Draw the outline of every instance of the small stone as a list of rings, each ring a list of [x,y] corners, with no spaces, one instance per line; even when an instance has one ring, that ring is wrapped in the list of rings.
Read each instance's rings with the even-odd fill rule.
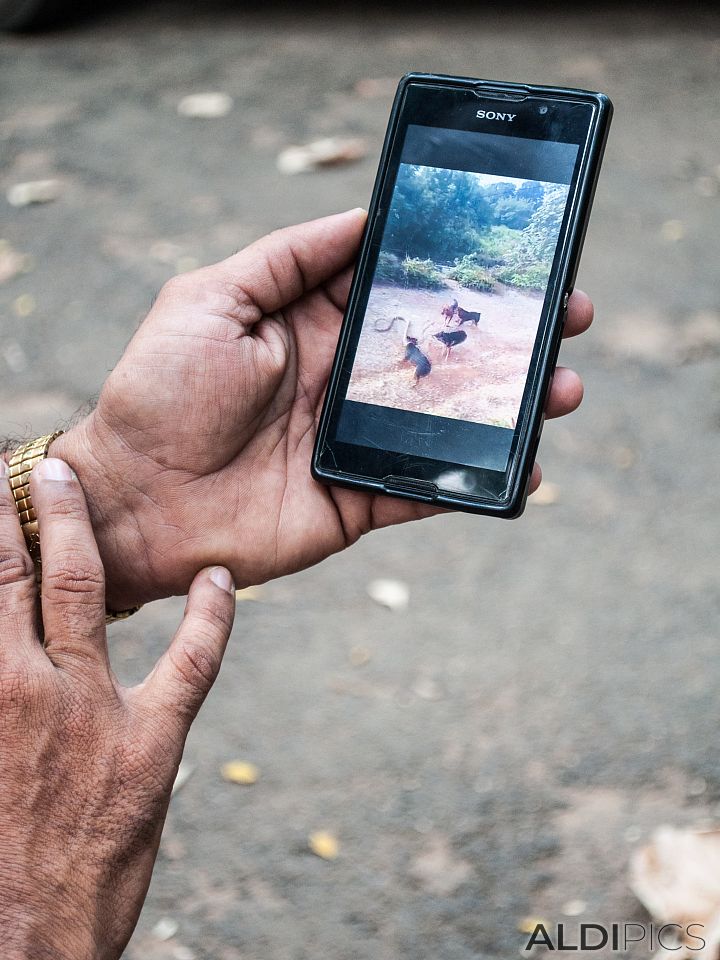
[[[325,860],[331,861],[337,859],[339,852],[339,843],[336,837],[331,833],[327,831],[316,831],[311,833],[308,839],[308,846],[312,853]]]
[[[62,191],[62,185],[60,181],[55,179],[47,179],[45,180],[31,181],[15,184],[9,188],[6,195],[8,203],[12,206],[19,208],[34,204],[48,203],[58,199]]]
[[[188,95],[180,100],[177,107],[178,114],[183,117],[194,119],[216,119],[226,117],[233,108],[234,100],[225,92],[204,92]]]
[[[172,939],[177,933],[179,929],[179,925],[177,921],[172,918],[167,917],[163,917],[156,923],[152,929],[152,934],[154,938],[162,942]]]
[[[246,786],[253,785],[258,782],[260,776],[260,772],[257,766],[252,763],[240,760],[234,760],[226,763],[222,766],[221,771],[222,776],[226,781]]]

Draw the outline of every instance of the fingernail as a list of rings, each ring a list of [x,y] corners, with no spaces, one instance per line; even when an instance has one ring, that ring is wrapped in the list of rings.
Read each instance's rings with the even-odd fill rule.
[[[5,460],[0,456],[0,478],[7,478],[9,474],[9,469],[7,464]]]
[[[55,458],[47,458],[37,463],[33,469],[33,473],[39,480],[45,480],[66,482],[77,480],[77,477],[73,470],[62,460]]]
[[[234,593],[235,587],[232,577],[229,571],[223,567],[218,566],[211,569],[209,574],[210,578],[217,586],[231,594]]]

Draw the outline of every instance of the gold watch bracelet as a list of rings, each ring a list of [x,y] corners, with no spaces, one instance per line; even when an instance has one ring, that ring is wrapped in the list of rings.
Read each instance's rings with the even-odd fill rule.
[[[35,568],[36,581],[39,587],[42,581],[42,562],[39,529],[37,514],[33,505],[30,490],[30,477],[33,467],[48,456],[49,447],[64,431],[60,430],[52,434],[35,439],[24,444],[17,448],[9,460],[9,480],[27,547]],[[120,612],[106,609],[106,623],[124,620],[139,610],[140,605]]]

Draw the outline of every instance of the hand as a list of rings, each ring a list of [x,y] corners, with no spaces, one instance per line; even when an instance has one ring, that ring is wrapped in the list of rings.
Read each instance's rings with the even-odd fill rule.
[[[143,684],[130,689],[120,688],[109,667],[104,621],[105,601],[103,571],[80,484],[64,462],[50,458],[34,468],[30,490],[40,518],[43,565],[42,608],[45,648],[39,636],[35,579],[2,463],[0,481],[0,956],[5,960],[113,960],[120,956],[135,926],[148,886],[172,786],[188,729],[218,672],[233,619],[234,588],[228,571],[218,567],[201,572],[192,583],[183,621],[169,649]]]
[[[111,605],[117,608],[186,590],[194,571],[212,561],[226,564],[242,587],[305,568],[348,546],[371,529],[430,515],[438,511],[411,502],[320,485],[310,477],[311,451],[350,280],[350,271],[366,216],[358,210],[277,231],[224,262],[170,280],[103,389],[96,411],[79,428],[57,441],[52,450],[75,466],[88,497],[107,572]],[[576,409],[582,397],[582,383],[572,371],[557,369],[546,414],[554,418]],[[565,335],[581,333],[592,321],[592,303],[577,291],[571,299]]]

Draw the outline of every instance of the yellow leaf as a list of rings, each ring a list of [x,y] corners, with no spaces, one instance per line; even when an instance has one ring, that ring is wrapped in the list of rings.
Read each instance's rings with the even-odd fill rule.
[[[222,766],[221,771],[223,778],[227,781],[243,785],[252,785],[256,783],[260,776],[260,770],[252,763],[240,760],[234,760],[226,763]]]
[[[333,860],[337,858],[339,853],[339,844],[337,838],[331,833],[327,831],[316,831],[309,835],[308,843],[310,850],[319,857],[326,860]]]

